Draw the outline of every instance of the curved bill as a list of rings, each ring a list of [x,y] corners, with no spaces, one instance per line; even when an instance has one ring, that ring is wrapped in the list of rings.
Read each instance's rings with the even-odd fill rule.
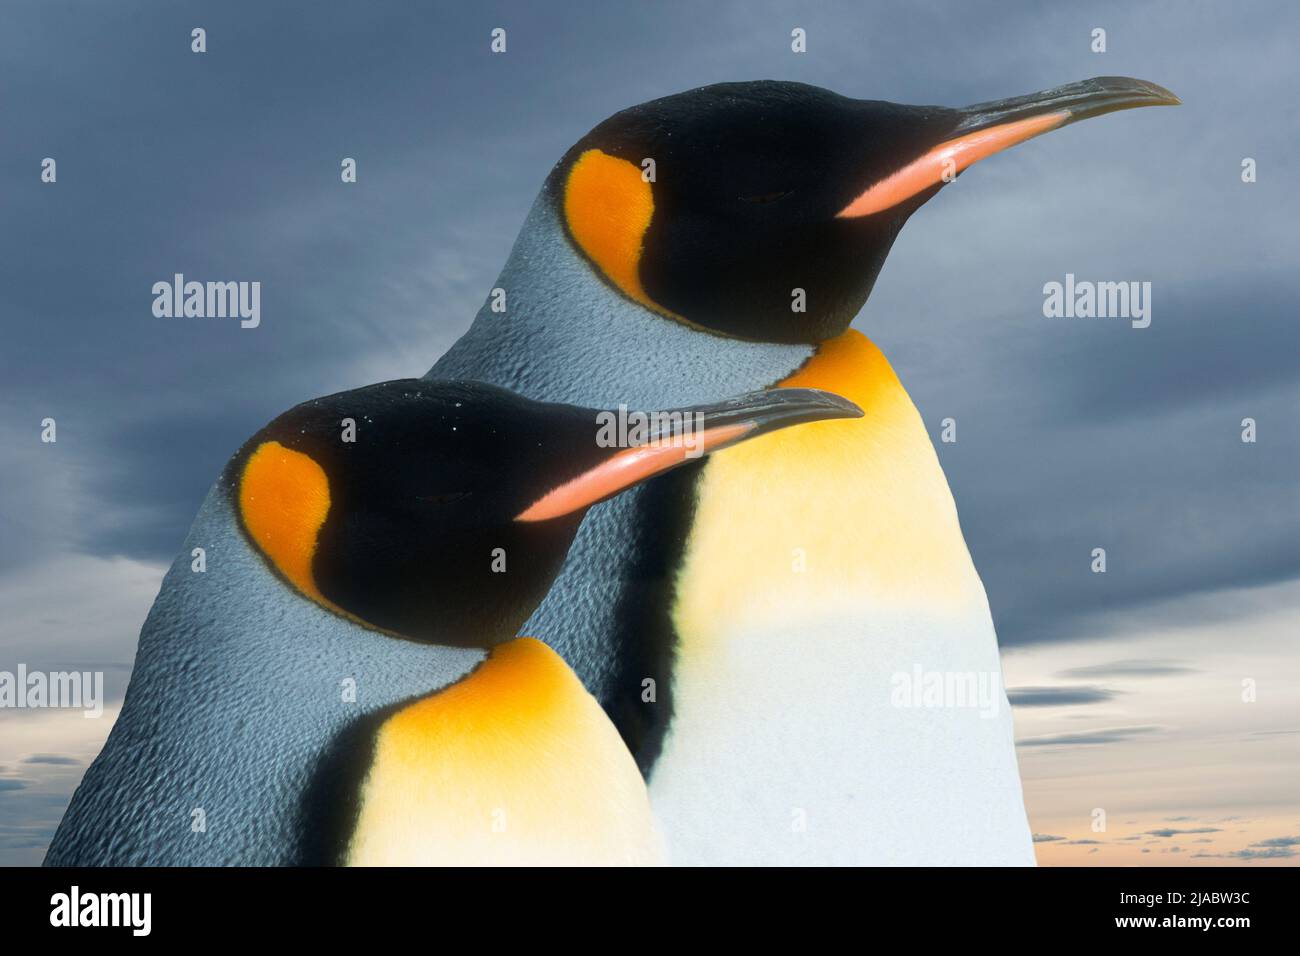
[[[516,517],[519,522],[543,521],[573,513],[610,497],[642,481],[712,452],[783,428],[820,421],[861,417],[864,413],[856,404],[833,393],[811,388],[780,388],[751,393],[718,403],[650,413],[637,419],[635,444],[612,448],[598,463],[541,497]],[[626,416],[626,410],[602,414]]]
[[[944,139],[899,169],[868,187],[837,214],[837,218],[856,218],[887,210],[938,184],[950,182],[956,175],[977,161],[1053,129],[1110,112],[1147,106],[1178,105],[1182,102],[1173,93],[1151,82],[1125,77],[1098,77],[1027,95],[973,105],[953,112],[960,118]]]

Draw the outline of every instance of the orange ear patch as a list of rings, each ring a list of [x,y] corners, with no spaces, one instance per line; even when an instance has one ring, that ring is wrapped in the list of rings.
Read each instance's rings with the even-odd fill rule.
[[[238,500],[241,516],[250,537],[263,553],[298,590],[321,603],[329,605],[317,587],[312,570],[318,535],[330,508],[330,494],[328,480],[322,467],[310,456],[287,448],[274,440],[262,443],[248,458],[241,477]]]
[[[641,169],[631,162],[611,156],[597,149],[589,149],[581,154],[570,171],[565,188],[564,213],[571,234],[581,249],[622,292],[634,300],[658,311],[663,311],[648,298],[641,284],[639,269],[644,237],[653,216],[654,206],[651,185],[643,179]]]

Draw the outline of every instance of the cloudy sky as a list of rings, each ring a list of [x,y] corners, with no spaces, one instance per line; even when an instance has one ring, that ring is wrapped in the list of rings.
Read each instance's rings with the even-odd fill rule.
[[[544,175],[569,144],[612,111],[711,81],[769,78],[803,80],[856,96],[952,106],[1024,93],[1103,73],[1144,77],[1178,92],[1183,108],[1132,111],[1076,125],[978,165],[907,225],[857,326],[884,347],[936,437],[943,418],[958,420],[958,443],[939,446],[1004,644],[1029,808],[1042,863],[1289,863],[1300,859],[1300,427],[1300,278],[1295,180],[1297,7],[1293,4],[1090,3],[1045,10],[1040,3],[570,3],[354,4],[8,3],[0,43],[0,222],[0,667],[103,669],[113,701],[121,698],[140,624],[206,490],[229,454],[267,419],[302,399],[379,380],[421,374],[467,326],[493,282]],[[98,721],[65,712],[0,712],[0,864],[37,862],[76,782],[109,730],[114,706]],[[155,319],[150,286],[175,274],[262,282],[262,325]],[[1042,286],[1065,277],[1152,282],[1152,324],[1044,318]],[[359,183],[339,183],[341,157],[358,158]],[[508,29],[508,53],[489,54],[489,30]],[[189,51],[194,26],[207,28],[208,53]],[[808,53],[789,51],[794,26],[808,30]],[[40,183],[42,158],[57,159],[57,184]],[[44,417],[57,419],[57,444],[39,442]],[[1089,571],[1094,547],[1107,549],[1107,573]],[[1245,417],[1258,422],[1258,442],[1239,440]],[[1256,160],[1258,182],[1242,183],[1243,158]],[[1106,53],[1089,49],[1096,27],[1106,29]]]

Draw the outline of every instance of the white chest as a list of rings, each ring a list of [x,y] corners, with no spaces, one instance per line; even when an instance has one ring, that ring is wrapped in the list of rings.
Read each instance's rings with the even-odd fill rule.
[[[688,655],[679,665],[675,687],[676,716],[650,784],[651,802],[668,844],[669,862],[680,864],[1032,865],[1034,861],[1012,740],[1011,713],[1002,687],[996,645],[988,618],[948,622],[847,608],[818,620],[737,621],[737,632],[719,643],[717,653]]]

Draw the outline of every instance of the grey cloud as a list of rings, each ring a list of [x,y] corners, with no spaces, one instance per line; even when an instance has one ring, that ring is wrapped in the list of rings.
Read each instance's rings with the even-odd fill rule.
[[[71,797],[71,792],[49,792],[26,789],[0,794],[0,813],[4,814],[0,826],[0,865],[39,865],[44,851]],[[6,789],[2,786],[6,781],[0,780],[0,791]]]
[[[1104,702],[1113,699],[1117,692],[1097,686],[1053,687],[1011,687],[1007,691],[1009,701],[1014,706],[1026,707],[1079,705]]]
[[[1135,736],[1158,732],[1162,728],[1152,725],[1100,729],[1093,731],[1055,734],[1025,738],[1016,741],[1017,747],[1036,747],[1086,745],[1101,744],[1122,742]]]
[[[1283,837],[1269,838],[1250,845],[1253,847],[1283,847],[1300,846],[1300,836],[1285,836]]]
[[[1222,832],[1219,828],[1209,827],[1189,829],[1178,829],[1164,828],[1145,831],[1146,834],[1164,838],[1180,835]]]
[[[35,764],[69,766],[81,765],[82,761],[78,759],[64,755],[52,754],[33,754],[25,758],[22,762],[28,764]]]
[[[1247,848],[1220,854],[1201,853],[1191,854],[1195,858],[1246,859],[1266,859],[1289,858],[1297,856],[1296,850],[1286,847],[1274,847],[1266,849],[1255,849]]]
[[[1070,668],[1060,672],[1056,675],[1063,678],[1116,677],[1142,677],[1178,675],[1195,673],[1195,668],[1187,666],[1185,662],[1173,660],[1120,660],[1102,664]]]
[[[1034,833],[1031,840],[1035,843],[1061,841],[1066,840],[1063,836],[1043,834]]]
[[[1138,417],[1161,418],[1193,406],[1221,407],[1225,399],[1236,403],[1246,394],[1253,400],[1277,388],[1295,384],[1295,368],[1289,357],[1300,350],[1300,328],[1288,317],[1297,285],[1289,275],[1264,271],[1243,273],[1229,278],[1155,286],[1166,293],[1165,301],[1155,305],[1171,320],[1171,327],[1149,336],[1134,334],[1121,342],[1113,335],[1089,334],[1084,319],[1047,343],[1057,354],[1030,367],[1046,387],[1048,376],[1056,387],[1043,389],[1053,402],[1052,420],[1112,424]],[[1228,334],[1226,318],[1244,301],[1250,301],[1249,334]],[[1104,364],[1105,378],[1089,373]]]
[[[54,833],[54,828],[38,826],[22,826],[0,825],[0,850],[40,849],[47,846]]]
[[[1187,297],[1201,300],[1196,316],[1176,316],[1177,327],[1144,344],[1092,327],[1046,328],[1027,318],[976,346],[988,363],[982,378],[935,384],[936,397],[915,396],[931,426],[951,415],[967,429],[958,444],[938,444],[1005,644],[1016,644],[1075,637],[1103,637],[1124,622],[1124,611],[1188,595],[1290,580],[1300,573],[1300,513],[1286,505],[1300,454],[1300,436],[1285,424],[1300,395],[1294,368],[1285,382],[1253,378],[1252,368],[1275,369],[1280,356],[1296,354],[1300,332],[1278,303],[1300,297],[1300,277],[1228,278],[1213,296],[1188,290]],[[1200,370],[1223,354],[1236,382],[1206,398],[1198,383],[1221,375]],[[1269,423],[1269,440],[1242,444],[1239,423],[1245,416]],[[1005,374],[1008,362],[1029,380],[980,393]],[[1108,571],[1094,575],[1088,565],[1093,547],[1107,548]],[[1250,334],[1243,334],[1221,318],[1244,310],[1251,317]],[[1040,515],[1061,507],[1058,522],[1043,522]],[[1180,404],[1163,398],[1180,387],[1186,398]],[[1109,411],[1092,418],[1092,408],[1124,409],[1123,415]],[[1032,454],[1024,454],[1027,434],[1034,435]],[[1167,343],[1189,337],[1182,352]],[[1164,391],[1151,394],[1158,378]]]

